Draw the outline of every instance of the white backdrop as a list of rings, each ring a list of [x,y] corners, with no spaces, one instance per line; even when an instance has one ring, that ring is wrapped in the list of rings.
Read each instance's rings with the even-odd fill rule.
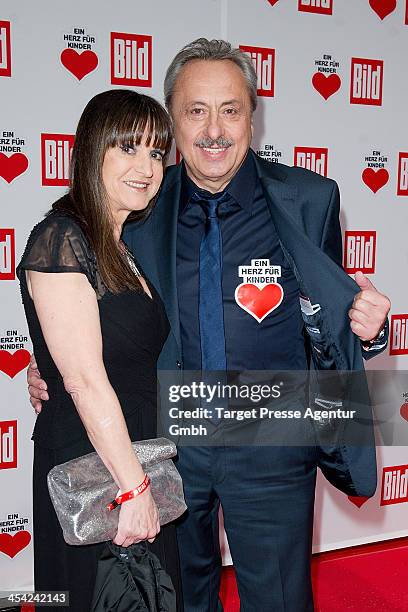
[[[200,36],[226,38],[252,55],[259,75],[259,108],[256,114],[254,148],[272,162],[302,165],[338,180],[342,196],[342,225],[345,236],[345,267],[349,273],[361,268],[392,301],[391,349],[368,365],[370,369],[400,370],[397,384],[392,384],[393,432],[408,427],[408,405],[399,410],[408,399],[408,380],[402,376],[408,364],[408,336],[405,331],[408,318],[407,265],[408,147],[406,121],[408,90],[406,75],[408,23],[408,0],[186,0],[112,3],[74,0],[65,4],[50,1],[3,0],[0,10],[0,296],[0,590],[32,588],[31,444],[30,436],[35,418],[27,400],[25,372],[31,347],[14,271],[31,228],[65,190],[70,146],[80,112],[93,95],[112,86],[134,86],[162,101],[162,80],[167,64],[182,45]],[[359,506],[319,480],[314,543],[315,551],[406,535],[408,452],[404,446],[379,448],[379,487],[377,495]],[[225,562],[231,561],[225,548]]]

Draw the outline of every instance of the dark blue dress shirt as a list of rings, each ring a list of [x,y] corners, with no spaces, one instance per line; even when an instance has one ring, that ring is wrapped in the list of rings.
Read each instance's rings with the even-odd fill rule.
[[[223,260],[222,282],[227,366],[228,370],[307,370],[307,364],[303,333],[303,322],[300,309],[298,283],[283,254],[257,174],[251,151],[249,152],[240,169],[226,188],[232,199],[219,207],[218,213],[222,238]],[[177,245],[177,281],[184,370],[201,370],[200,332],[198,315],[199,305],[199,261],[200,245],[205,229],[205,215],[201,205],[190,201],[193,193],[207,193],[198,188],[188,176],[184,168],[178,222]],[[239,306],[235,299],[235,289],[244,280],[238,275],[239,266],[250,266],[253,259],[269,259],[271,266],[281,266],[282,275],[277,281],[283,286],[284,298],[280,305],[260,322]]]

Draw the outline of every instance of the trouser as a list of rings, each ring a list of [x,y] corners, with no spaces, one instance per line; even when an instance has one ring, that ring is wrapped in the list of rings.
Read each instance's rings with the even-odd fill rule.
[[[180,447],[177,466],[183,479],[188,510],[177,526],[185,612],[212,612],[223,610],[218,598],[220,582],[221,562],[218,527],[218,514],[220,503],[223,510],[224,522],[236,575],[242,612],[312,612],[313,604],[310,570],[316,465],[316,447],[217,446],[213,447]]]

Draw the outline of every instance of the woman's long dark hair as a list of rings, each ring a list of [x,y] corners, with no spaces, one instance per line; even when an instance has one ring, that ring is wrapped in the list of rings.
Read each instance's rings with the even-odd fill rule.
[[[164,164],[171,148],[172,132],[170,119],[163,107],[154,99],[131,90],[117,89],[103,92],[91,99],[85,108],[78,123],[70,166],[70,198],[64,198],[53,205],[53,209],[65,211],[75,217],[83,229],[96,257],[99,272],[106,287],[114,294],[127,289],[140,289],[141,285],[119,248],[114,237],[114,225],[108,202],[108,198],[102,178],[102,168],[106,152],[110,147],[139,145],[143,136],[147,136],[146,144],[165,151]],[[148,215],[154,203],[154,199],[143,211],[130,212],[127,221],[141,219]]]

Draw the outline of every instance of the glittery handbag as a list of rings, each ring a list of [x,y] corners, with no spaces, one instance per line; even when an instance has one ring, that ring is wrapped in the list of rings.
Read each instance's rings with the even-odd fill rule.
[[[117,532],[119,511],[108,512],[107,505],[117,496],[118,487],[97,453],[94,452],[53,467],[47,476],[49,493],[62,529],[64,540],[70,545],[88,545],[113,539]],[[134,442],[132,446],[142,466],[151,479],[151,491],[159,512],[160,525],[164,525],[178,518],[186,509],[181,478],[171,458],[177,454],[176,445],[165,437]]]

